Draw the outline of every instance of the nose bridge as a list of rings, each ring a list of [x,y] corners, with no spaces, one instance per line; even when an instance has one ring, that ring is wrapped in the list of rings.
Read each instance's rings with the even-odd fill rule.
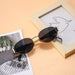
[[[33,42],[36,43],[39,41],[39,37],[37,36],[36,36],[32,38]]]

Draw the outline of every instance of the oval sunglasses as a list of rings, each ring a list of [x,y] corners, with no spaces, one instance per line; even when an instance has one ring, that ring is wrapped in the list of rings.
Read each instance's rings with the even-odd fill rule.
[[[48,27],[44,29],[39,32],[38,36],[31,38],[33,39],[29,38],[25,38],[17,42],[14,47],[13,50],[14,53],[19,53],[18,60],[19,61],[21,61],[21,56],[24,54],[28,53],[33,49],[34,45],[34,43],[38,42],[39,41],[43,42],[48,43],[54,40],[55,39],[56,39],[62,42],[62,38],[58,37],[58,31],[57,27]],[[38,37],[38,40],[34,41],[32,40],[36,38]]]

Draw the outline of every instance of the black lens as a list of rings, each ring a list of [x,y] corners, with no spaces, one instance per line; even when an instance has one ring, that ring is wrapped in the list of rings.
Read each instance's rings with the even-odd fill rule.
[[[28,38],[24,38],[26,39],[23,39],[16,43],[14,47],[15,52],[22,53],[22,54],[27,53],[31,51],[34,45],[33,41],[31,40],[33,39]]]
[[[49,42],[55,39],[57,35],[57,33],[58,31],[56,27],[49,27],[47,28],[46,28],[41,31],[40,32],[38,36],[40,41],[47,42]]]

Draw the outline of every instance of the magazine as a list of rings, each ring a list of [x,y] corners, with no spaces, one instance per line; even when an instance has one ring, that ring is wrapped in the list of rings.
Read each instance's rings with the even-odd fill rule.
[[[22,30],[17,30],[19,31],[15,31],[10,33],[0,35],[0,75],[33,75],[33,73],[31,65],[27,54],[23,55],[22,56],[21,61],[18,61],[18,60],[17,56],[15,59],[14,56],[15,56],[13,52],[13,48],[16,43],[20,40],[24,38],[23,37],[21,31]]]

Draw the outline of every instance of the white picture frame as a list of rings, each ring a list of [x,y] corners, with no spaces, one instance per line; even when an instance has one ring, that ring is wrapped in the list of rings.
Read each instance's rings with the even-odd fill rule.
[[[75,11],[65,0],[61,0],[52,5],[47,8],[43,9],[43,10],[31,16],[32,21],[36,24],[36,26],[39,30],[39,31],[49,26],[49,22],[52,27],[54,23],[55,25],[57,23],[58,25],[58,23],[62,25],[63,24],[65,25],[63,26],[59,26],[57,25],[59,27],[57,27],[59,31],[58,34],[62,39],[64,41],[61,43],[57,41],[54,42],[54,41],[51,42],[63,56],[66,57],[70,55],[75,52],[75,39],[72,37],[75,37],[73,34],[75,34],[73,32],[71,33],[72,30],[75,26],[74,27],[75,19]],[[60,32],[64,31],[65,29],[65,32],[64,32],[59,35]],[[67,28],[68,24],[70,26],[71,27]],[[65,21],[68,23],[64,24],[64,22]],[[57,19],[56,18],[58,18],[58,22]],[[62,23],[60,23],[61,21]],[[63,19],[63,22],[62,21]],[[69,34],[71,35],[68,35]]]

